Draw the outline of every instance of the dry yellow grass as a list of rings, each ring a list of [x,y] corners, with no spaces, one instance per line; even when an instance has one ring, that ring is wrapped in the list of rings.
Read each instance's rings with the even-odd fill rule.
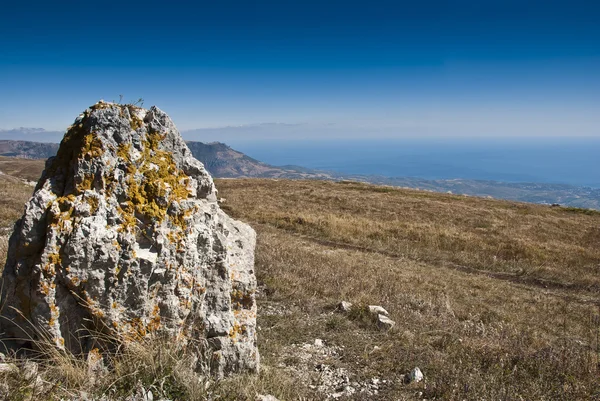
[[[28,180],[29,181],[37,181],[40,177],[45,165],[45,160],[39,159],[25,159],[1,156],[0,157],[0,171],[6,174]]]
[[[600,212],[557,208],[538,205],[399,189],[355,183],[338,183],[318,181],[219,180],[219,188],[235,215],[253,223],[259,223],[322,240],[345,245],[358,246],[370,251],[458,268],[474,269],[550,286],[575,287],[595,292],[600,291]]]
[[[291,344],[320,339],[346,347],[342,365],[353,370],[358,378],[383,377],[393,383],[380,393],[378,399],[413,399],[418,390],[428,399],[589,399],[600,394],[599,343],[600,214],[525,204],[353,184],[259,180],[217,180],[217,185],[229,213],[252,224],[258,230],[257,273],[269,296],[261,304],[279,303],[292,312],[282,316],[261,316],[259,302],[259,323],[263,328],[260,340],[265,362],[276,367],[281,361],[280,352]],[[381,333],[366,325],[329,313],[339,300],[385,306],[398,325],[389,333]],[[416,365],[427,374],[423,385],[405,385],[400,378]]]
[[[0,230],[11,229],[17,219],[20,218],[24,211],[25,202],[31,197],[34,188],[21,182],[21,181],[10,176],[0,175]]]
[[[19,179],[6,175],[0,175],[0,273],[2,272],[8,248],[8,238],[12,231],[15,222],[23,214],[25,202],[29,199],[33,191],[32,187],[23,183]]]
[[[600,213],[356,184],[311,181],[237,180],[216,180],[226,211],[257,229],[256,270],[261,288],[259,300],[259,345],[264,369],[260,375],[235,377],[221,382],[208,384],[185,368],[186,353],[157,339],[123,348],[111,361],[112,370],[98,376],[83,370],[80,358],[53,355],[42,364],[45,380],[63,383],[45,393],[33,393],[29,382],[22,377],[2,376],[24,399],[64,396],[82,390],[101,396],[124,397],[134,392],[138,383],[167,398],[201,400],[211,398],[251,400],[258,394],[273,394],[283,400],[325,398],[324,394],[309,387],[308,372],[293,369],[295,357],[288,352],[294,344],[312,343],[316,337],[343,349],[343,354],[327,363],[348,370],[352,381],[367,382],[376,376],[388,382],[374,399],[503,400],[585,400],[600,397]],[[384,306],[397,323],[391,332],[381,332],[359,316],[343,315],[332,311],[341,299],[361,305],[376,304]],[[5,206],[5,221],[21,216],[26,188]],[[427,376],[421,384],[405,384],[402,376],[418,365]],[[352,399],[368,399],[357,392]],[[0,190],[17,192],[4,185]]]

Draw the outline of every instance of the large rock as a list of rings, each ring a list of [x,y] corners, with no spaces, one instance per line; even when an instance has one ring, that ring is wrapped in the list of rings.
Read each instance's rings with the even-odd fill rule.
[[[198,370],[219,376],[234,371],[256,371],[260,365],[256,343],[256,316],[254,262],[255,232],[247,225],[230,218],[219,208],[213,181],[200,162],[194,159],[170,118],[155,106],[147,110],[133,106],[99,102],[80,115],[66,133],[56,157],[50,160],[11,237],[7,261],[3,274],[0,338],[8,350],[35,348],[49,340],[59,347],[77,354],[108,346],[98,339],[109,337],[125,340],[134,340],[150,335],[163,336],[198,350]]]

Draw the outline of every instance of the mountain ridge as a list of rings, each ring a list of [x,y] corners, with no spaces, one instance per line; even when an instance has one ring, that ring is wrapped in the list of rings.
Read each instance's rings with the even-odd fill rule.
[[[240,152],[221,142],[214,142],[206,143],[194,141],[187,141],[186,143],[196,158],[201,161],[210,172],[214,175],[221,178],[258,177],[269,178],[293,178],[297,179],[308,178],[315,178],[330,179],[329,175],[312,170],[308,171],[304,171],[288,166],[273,166],[255,159]]]
[[[30,159],[45,159],[54,156],[58,150],[59,145],[56,143],[49,143],[18,140],[0,140],[0,155],[4,156],[15,157]]]
[[[513,183],[489,180],[449,179],[435,180],[412,177],[391,177],[362,174],[346,174],[312,169],[293,165],[275,166],[262,162],[234,149],[222,142],[205,143],[196,141],[185,141],[195,157],[201,161],[212,175],[219,178],[262,178],[285,179],[315,179],[335,181],[354,181],[437,192],[449,192],[460,195],[487,197],[542,204],[558,204],[574,207],[600,210],[600,188],[581,187],[565,184],[527,183]],[[5,156],[30,159],[45,159],[54,155],[59,145],[55,143],[5,140],[0,140],[0,156]]]

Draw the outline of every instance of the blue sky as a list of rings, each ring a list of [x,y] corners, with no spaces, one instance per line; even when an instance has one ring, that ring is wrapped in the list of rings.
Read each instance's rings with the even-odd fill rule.
[[[600,3],[593,1],[440,1],[418,2],[384,1],[224,1],[203,2],[81,2],[77,1],[5,3],[0,18],[0,130],[22,126],[64,130],[81,110],[100,99],[133,101],[143,97],[145,106],[156,105],[169,113],[181,130],[199,129],[199,139],[220,139],[219,127],[253,125],[261,129],[240,129],[240,135],[272,136],[285,135],[295,138],[440,135],[446,136],[600,136]],[[260,123],[300,124],[304,129],[279,129],[284,126]],[[225,130],[235,136],[236,129]]]

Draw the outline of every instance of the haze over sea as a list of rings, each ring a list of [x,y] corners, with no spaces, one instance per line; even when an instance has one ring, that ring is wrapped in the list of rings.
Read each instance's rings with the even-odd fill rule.
[[[380,175],[391,177],[415,177],[427,179],[464,179],[489,180],[521,183],[525,182],[567,184],[600,188],[600,138],[450,138],[347,140],[297,141],[293,140],[233,141],[228,144],[254,158],[273,165],[294,165],[349,174]]]

